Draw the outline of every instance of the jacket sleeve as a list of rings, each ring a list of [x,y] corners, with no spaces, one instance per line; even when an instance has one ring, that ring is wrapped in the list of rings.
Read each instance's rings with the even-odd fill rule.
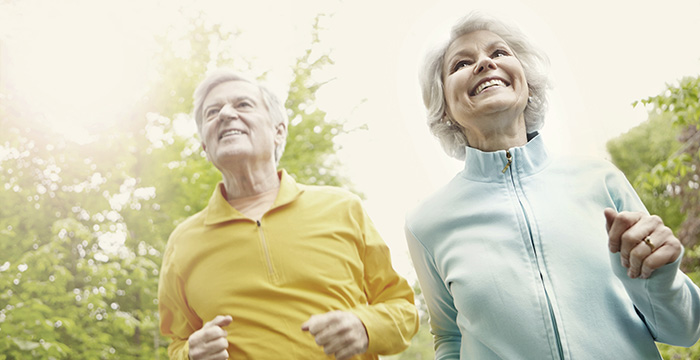
[[[435,360],[460,359],[461,334],[457,325],[457,311],[454,306],[453,299],[438,271],[432,255],[414,235],[407,222],[405,230],[409,250],[429,313],[431,332],[434,338]]]
[[[651,334],[656,341],[672,345],[689,347],[695,344],[700,338],[700,288],[679,269],[682,255],[673,263],[664,266],[654,271],[648,279],[632,279],[627,276],[627,269],[621,265],[619,253],[611,254],[611,263],[615,274],[620,279],[636,308],[641,314]],[[647,213],[646,209],[634,190],[622,173],[616,170],[608,179],[608,188],[618,211],[638,211]]]
[[[417,308],[414,303],[414,293],[408,282],[393,269],[389,249],[360,205],[358,214],[357,221],[362,234],[364,245],[364,282],[363,286],[369,303],[349,310],[359,317],[367,330],[369,341],[367,353],[386,355],[398,353],[409,347],[411,338],[417,333],[419,325]]]
[[[176,264],[174,264],[174,245],[170,240],[166,248],[161,268],[158,292],[158,302],[160,322],[160,330],[163,335],[171,338],[172,342],[168,348],[168,352],[170,360],[189,360],[189,352],[188,339],[191,334],[202,326],[202,320],[187,305],[184,288],[184,284],[176,269]]]

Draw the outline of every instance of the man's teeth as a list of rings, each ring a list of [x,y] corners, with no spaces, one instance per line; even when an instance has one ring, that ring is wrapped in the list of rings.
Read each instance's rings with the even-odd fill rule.
[[[507,85],[501,80],[497,79],[493,79],[485,82],[479,85],[475,91],[475,95],[477,95],[487,88],[493,86],[501,86],[505,87]]]
[[[242,132],[238,130],[228,130],[221,134],[220,138],[222,138],[229,135],[238,135],[242,134]]]

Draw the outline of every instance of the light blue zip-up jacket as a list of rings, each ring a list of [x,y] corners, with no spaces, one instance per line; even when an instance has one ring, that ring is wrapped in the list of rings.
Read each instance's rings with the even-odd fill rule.
[[[409,248],[429,312],[437,359],[597,359],[661,359],[654,341],[681,346],[692,346],[700,337],[700,290],[679,268],[679,261],[657,269],[649,279],[629,279],[618,255],[609,253],[604,208],[609,207],[622,211],[647,211],[622,173],[606,161],[578,158],[551,159],[539,135],[522,147],[487,153],[467,147],[465,167],[454,179],[407,216],[406,231]]]

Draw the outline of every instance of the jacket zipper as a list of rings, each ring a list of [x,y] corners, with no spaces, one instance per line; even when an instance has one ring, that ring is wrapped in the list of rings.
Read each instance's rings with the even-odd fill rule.
[[[264,233],[261,227],[261,223],[260,220],[256,220],[256,222],[261,242],[268,269],[268,271],[272,278],[274,279],[276,278],[276,274],[273,267],[272,262]]]
[[[515,194],[526,222],[529,236],[538,270],[543,290],[544,290],[545,298],[552,322],[557,349],[560,359],[564,359],[563,348],[560,337],[558,327],[550,297],[541,271],[539,261],[531,228],[529,219],[526,212],[521,199],[516,190]],[[506,149],[506,157],[507,163],[501,173],[505,173],[511,165],[513,161],[512,154]],[[515,191],[515,180],[511,168],[510,175],[511,183]]]
[[[506,149],[506,157],[507,163],[505,167],[503,168],[502,173],[505,173],[512,163],[512,156],[508,149],[507,151]]]

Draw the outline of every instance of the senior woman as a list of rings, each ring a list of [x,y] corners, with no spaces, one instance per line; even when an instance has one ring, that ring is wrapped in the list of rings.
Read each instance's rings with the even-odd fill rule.
[[[537,51],[519,31],[497,20],[478,14],[471,14],[457,22],[448,41],[429,54],[420,80],[430,128],[448,154],[465,161],[464,170],[407,216],[406,231],[408,244],[428,309],[438,359],[660,359],[655,341],[681,346],[692,346],[700,336],[700,290],[679,268],[683,246],[659,217],[650,215],[622,173],[607,162],[589,159],[556,159],[549,154],[538,131],[542,126],[547,103],[546,57]]]

